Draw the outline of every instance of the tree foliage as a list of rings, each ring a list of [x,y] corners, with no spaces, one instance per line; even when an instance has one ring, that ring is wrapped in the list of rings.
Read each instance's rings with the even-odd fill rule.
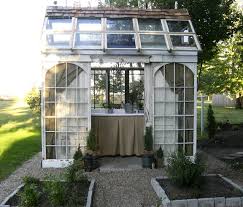
[[[236,94],[243,90],[243,35],[241,32],[237,32],[234,36],[223,42],[219,43],[218,48],[219,52],[212,60],[208,61],[204,64],[201,79],[201,91],[206,94],[220,93],[229,94]]]
[[[215,135],[217,127],[216,121],[214,116],[214,112],[212,108],[212,106],[213,105],[209,104],[207,115],[207,125],[208,135],[209,139],[213,139]]]
[[[34,114],[36,114],[40,115],[41,111],[41,93],[39,89],[34,87],[26,96],[25,99],[26,103],[27,103]]]

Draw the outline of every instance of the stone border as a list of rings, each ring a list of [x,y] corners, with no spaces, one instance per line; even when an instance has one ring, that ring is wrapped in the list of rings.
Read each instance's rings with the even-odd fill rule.
[[[89,188],[88,193],[86,205],[86,207],[92,207],[93,201],[93,196],[95,188],[95,179],[91,179]],[[17,189],[13,191],[10,195],[6,197],[2,203],[1,202],[0,207],[11,207],[10,205],[6,205],[7,202],[14,196],[15,196],[24,185],[25,184],[22,184],[16,188]],[[15,207],[17,207],[16,205]]]
[[[161,201],[163,207],[243,207],[243,197],[232,197],[228,198],[222,197],[206,198],[192,199],[174,200],[170,200],[163,189],[157,181],[157,179],[165,179],[169,177],[157,177],[151,179],[151,184],[154,190]],[[220,174],[210,174],[205,176],[218,176],[231,185],[242,192],[243,194],[243,188],[238,185],[231,180],[225,177]]]

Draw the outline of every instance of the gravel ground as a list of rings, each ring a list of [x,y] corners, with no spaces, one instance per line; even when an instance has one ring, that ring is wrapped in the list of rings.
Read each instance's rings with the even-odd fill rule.
[[[156,206],[158,199],[151,186],[150,181],[152,177],[165,175],[164,170],[159,170],[141,169],[139,170],[109,172],[102,172],[96,171],[91,173],[87,173],[88,177],[96,179],[96,190],[94,196],[94,207],[124,207],[149,207],[153,205]],[[41,154],[39,153],[30,160],[26,162],[5,180],[0,183],[0,202],[4,201],[4,198],[16,189],[21,183],[21,178],[27,175],[42,178],[49,174],[56,173],[54,174],[60,173],[64,170],[60,169],[41,169],[40,161],[41,159]],[[243,187],[243,172],[230,170],[225,163],[219,160],[208,153],[204,153],[208,166],[207,173],[219,173],[228,177]]]

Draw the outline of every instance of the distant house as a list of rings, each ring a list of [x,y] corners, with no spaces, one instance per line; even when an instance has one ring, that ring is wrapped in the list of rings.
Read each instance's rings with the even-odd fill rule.
[[[43,41],[42,54],[43,60],[42,135],[42,167],[64,167],[68,164],[79,144],[85,150],[87,133],[93,127],[97,136],[100,156],[113,155],[143,155],[143,138],[145,126],[153,126],[154,149],[162,148],[166,157],[176,151],[184,151],[187,156],[194,157],[196,150],[196,138],[197,62],[197,57],[200,46],[187,10],[160,10],[97,8],[77,8],[47,7],[43,31]]]

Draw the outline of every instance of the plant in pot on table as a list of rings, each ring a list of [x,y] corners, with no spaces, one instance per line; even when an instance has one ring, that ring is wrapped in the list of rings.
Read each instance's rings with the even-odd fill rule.
[[[96,136],[93,130],[91,129],[87,138],[87,148],[86,155],[84,157],[84,161],[85,171],[91,171],[97,168],[98,166],[97,146],[97,143]]]
[[[144,137],[144,154],[142,158],[142,162],[143,168],[152,168],[152,164],[154,159],[153,152],[153,141],[152,130],[152,126],[148,127],[146,127],[146,131]]]

